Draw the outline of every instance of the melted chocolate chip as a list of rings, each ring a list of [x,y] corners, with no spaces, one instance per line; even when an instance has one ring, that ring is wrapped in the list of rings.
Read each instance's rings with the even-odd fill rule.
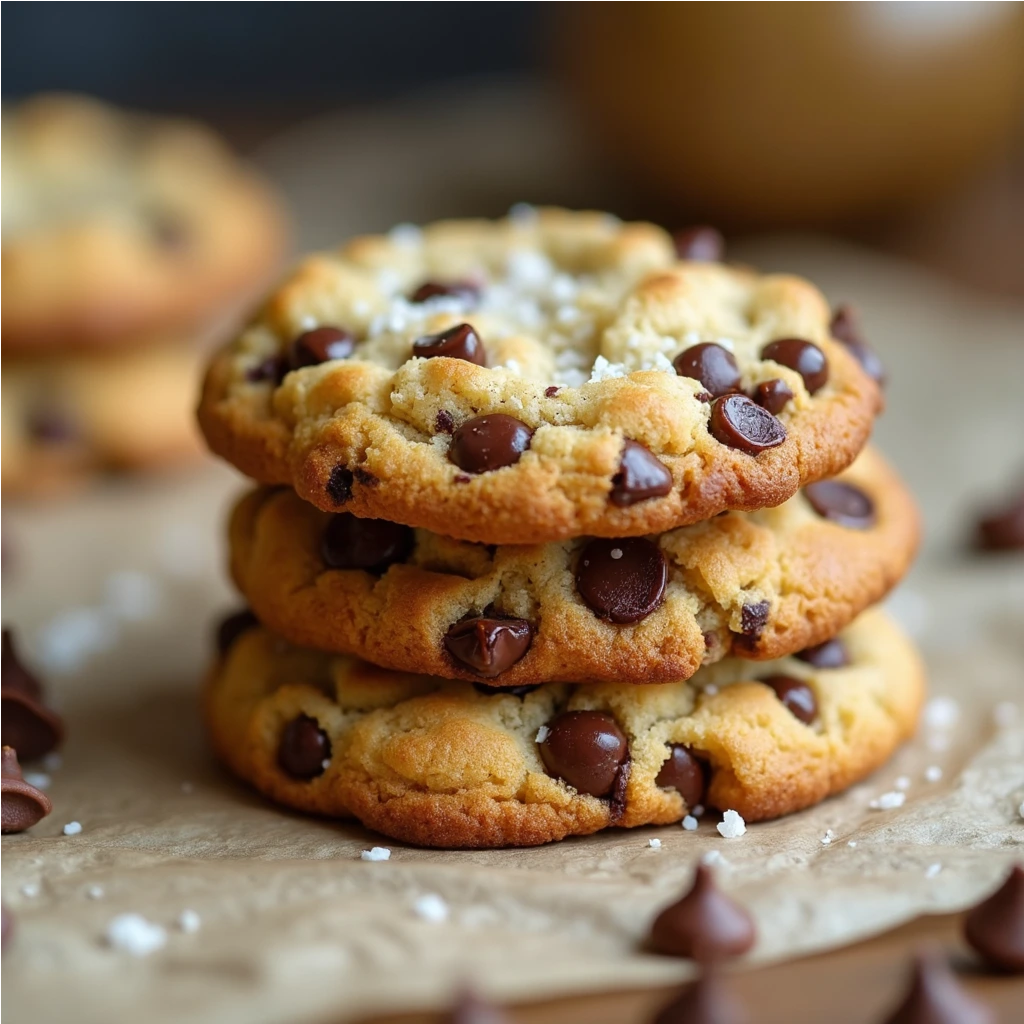
[[[2,635],[2,745],[13,747],[25,761],[31,761],[53,750],[63,740],[64,728],[61,717],[45,705],[41,685],[36,677],[23,665],[18,657],[11,632],[5,629]]]
[[[611,502],[618,507],[626,507],[653,498],[664,496],[671,492],[673,481],[672,475],[665,465],[645,447],[637,442],[627,439],[624,443],[619,469],[612,479],[612,488],[609,495]]]
[[[22,832],[30,828],[52,811],[52,805],[48,797],[38,789],[25,781],[14,748],[5,745],[2,749],[2,819],[2,832],[5,834]]]
[[[755,641],[760,638],[768,621],[770,610],[770,602],[766,600],[743,605],[741,612],[741,629],[743,636]]]
[[[654,951],[668,955],[693,959],[704,963],[722,960],[742,955],[753,947],[756,937],[754,922],[746,910],[718,889],[710,871],[705,865],[698,865],[692,887],[680,900],[664,909],[654,920],[650,934],[650,943]]]
[[[455,465],[469,473],[487,472],[515,464],[529,447],[533,432],[527,425],[511,416],[499,413],[476,417],[465,422],[454,432],[449,452],[449,458]]]
[[[778,675],[761,679],[763,683],[774,691],[780,702],[802,723],[809,724],[817,717],[818,708],[815,693],[806,682],[789,676]]]
[[[1002,509],[997,512],[979,519],[977,526],[977,546],[983,550],[996,551],[1018,550],[1024,548],[1024,491],[1017,495]]]
[[[261,623],[250,609],[246,608],[228,615],[219,623],[216,632],[216,644],[219,655],[224,656],[231,649],[240,636],[249,630],[258,627]]]
[[[863,529],[871,527],[875,521],[875,511],[872,499],[857,487],[835,480],[824,480],[804,486],[803,493],[813,508],[820,516],[845,527]]]
[[[294,719],[286,725],[282,733],[278,750],[278,765],[284,772],[295,779],[307,780],[320,776],[325,769],[324,762],[331,758],[331,744],[327,735],[319,726],[315,719],[303,714]]]
[[[287,358],[279,355],[275,355],[267,358],[246,372],[246,379],[251,382],[272,381],[275,385],[279,385],[289,370],[289,364]]]
[[[292,344],[289,353],[289,363],[291,370],[307,366],[316,365],[331,360],[348,358],[353,353],[355,346],[355,337],[351,332],[344,329],[330,326],[323,326],[300,334]]]
[[[560,390],[560,386],[550,386],[546,388],[544,393],[545,397],[554,397]]]
[[[444,645],[449,654],[464,668],[486,678],[495,678],[521,659],[529,649],[533,636],[533,627],[527,620],[516,618],[501,618],[475,617],[456,623],[449,629],[444,638]]]
[[[464,360],[482,366],[486,364],[486,353],[483,343],[472,326],[467,323],[461,323],[439,333],[423,336],[413,343],[411,356],[424,358],[445,357]]]
[[[787,384],[779,378],[757,383],[752,396],[754,401],[763,408],[774,415],[778,414],[793,397],[793,393]]]
[[[722,234],[712,226],[698,225],[676,231],[672,236],[677,256],[680,260],[720,262],[724,254],[725,243]]]
[[[435,419],[435,431],[438,433],[452,434],[455,428],[454,419],[448,411],[442,409],[437,412]]]
[[[330,569],[361,570],[381,574],[393,563],[404,561],[412,550],[415,532],[409,527],[379,519],[359,518],[348,513],[339,513],[332,516],[322,535],[320,550],[325,565]]]
[[[680,744],[670,746],[668,759],[663,763],[655,781],[659,787],[672,788],[678,791],[689,810],[704,802],[707,780],[706,766],[691,751],[687,746]]]
[[[476,682],[471,684],[477,691],[486,696],[508,695],[522,698],[534,691],[540,688],[541,684],[523,685],[519,686],[505,687]]]
[[[751,455],[755,455],[782,444],[786,439],[786,430],[777,418],[745,396],[730,394],[716,399],[712,407],[709,428],[712,435],[721,443]]]
[[[581,793],[598,797],[608,796],[612,791],[621,767],[626,763],[629,753],[627,738],[611,715],[594,711],[569,711],[558,716],[549,724],[547,736],[539,744],[540,754],[549,774],[562,779]]]
[[[352,486],[354,482],[354,474],[345,466],[339,465],[332,468],[325,490],[335,505],[342,505],[352,498]]]
[[[835,339],[842,343],[860,364],[864,371],[881,386],[885,386],[886,378],[884,366],[874,349],[864,340],[860,328],[859,319],[854,309],[848,305],[842,305],[835,310],[830,326],[830,332]]]
[[[829,374],[828,365],[825,355],[819,347],[811,342],[798,338],[786,338],[776,340],[764,346],[760,354],[763,359],[770,360],[794,370],[800,374],[810,394],[814,394],[827,382]]]
[[[795,655],[799,659],[819,669],[834,669],[843,667],[849,664],[849,655],[844,643],[839,638],[834,638],[819,644],[805,649]]]
[[[977,1001],[960,986],[943,957],[934,950],[916,955],[910,988],[896,1010],[885,1018],[884,1024],[994,1024],[995,1018],[985,1005]]]
[[[650,1024],[750,1024],[750,1018],[741,1002],[726,987],[718,972],[705,968],[697,980],[685,988],[683,992],[661,1010]]]
[[[1024,973],[1024,866],[1016,863],[1000,888],[972,909],[964,919],[964,935],[969,945],[987,962],[998,969],[1012,973]]]
[[[479,288],[474,282],[463,280],[449,282],[427,281],[420,285],[410,296],[409,301],[413,303],[422,303],[438,297],[453,297],[467,303],[476,301],[479,297]]]
[[[601,618],[614,623],[634,623],[646,617],[661,605],[668,579],[667,563],[658,545],[644,538],[633,537],[618,539],[596,539],[589,542],[580,553],[576,574],[577,589],[584,602]]]
[[[677,375],[698,380],[712,396],[716,397],[736,391],[739,387],[741,377],[735,358],[727,349],[720,345],[708,342],[693,345],[677,355],[673,362]]]

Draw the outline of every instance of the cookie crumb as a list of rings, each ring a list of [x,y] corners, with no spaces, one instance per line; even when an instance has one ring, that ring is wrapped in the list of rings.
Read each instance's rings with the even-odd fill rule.
[[[740,814],[734,810],[725,810],[723,816],[723,820],[716,826],[719,833],[725,838],[736,838],[742,836],[746,830],[746,826],[744,820]]]
[[[939,863],[934,863],[929,865],[925,872],[925,879],[931,879],[937,876],[942,871],[942,865]]]
[[[656,838],[651,838],[648,843],[649,847],[653,849],[661,849],[662,843],[660,839]]]
[[[127,913],[115,917],[108,926],[106,933],[106,941],[112,948],[140,957],[146,956],[162,948],[166,943],[167,936],[163,928],[134,913]]]
[[[927,782],[934,783],[940,781],[943,775],[943,772],[941,767],[937,765],[933,765],[926,768],[924,775]]]
[[[196,911],[189,909],[185,909],[179,915],[177,919],[178,928],[183,932],[187,934],[193,934],[199,931],[201,926],[201,919],[199,915]]]
[[[535,742],[539,744],[545,742],[550,734],[549,726],[543,725],[538,728],[535,738]]]
[[[435,923],[441,923],[448,919],[451,910],[444,899],[436,894],[424,894],[416,899],[413,906],[414,913],[421,919]]]
[[[64,826],[63,833],[66,836],[72,836],[80,834],[82,831],[82,825],[77,821],[71,821]]]
[[[906,797],[905,792],[895,791],[890,791],[871,801],[869,807],[874,810],[886,810],[898,808],[904,805]]]
[[[688,831],[692,831],[697,830],[699,823],[696,817],[691,814],[687,814],[682,821],[682,828]]]
[[[370,861],[374,862],[381,861],[386,861],[390,859],[391,853],[391,849],[380,847],[375,847],[360,852],[360,859],[364,861]]]

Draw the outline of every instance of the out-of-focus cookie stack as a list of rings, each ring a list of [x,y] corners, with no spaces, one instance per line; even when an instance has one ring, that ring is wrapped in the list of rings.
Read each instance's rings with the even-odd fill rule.
[[[272,273],[282,256],[285,237],[282,210],[266,185],[238,162],[207,129],[192,123],[121,112],[82,96],[40,96],[5,113],[3,125],[3,313],[2,448],[3,486],[7,494],[61,490],[97,470],[139,468],[193,455],[199,451],[191,409],[199,366],[198,344],[225,329]]]
[[[918,542],[918,512],[898,477],[865,443],[882,404],[880,366],[846,310],[835,314],[805,280],[724,266],[713,232],[677,235],[600,214],[521,208],[504,220],[403,226],[306,260],[272,296],[246,331],[212,360],[198,415],[210,447],[262,485],[238,501],[229,525],[231,575],[251,608],[224,621],[204,697],[215,750],[236,774],[287,806],[359,821],[390,836],[432,846],[524,846],[618,826],[683,821],[690,828],[705,809],[722,813],[722,833],[814,804],[877,768],[914,728],[925,686],[917,653],[873,605],[904,575]]]

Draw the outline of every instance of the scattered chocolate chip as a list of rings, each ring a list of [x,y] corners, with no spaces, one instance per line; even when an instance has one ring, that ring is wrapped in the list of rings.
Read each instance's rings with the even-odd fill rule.
[[[354,474],[345,466],[339,465],[332,468],[325,490],[335,505],[342,505],[352,498],[352,487],[354,480]]]
[[[686,745],[674,744],[669,747],[669,756],[661,767],[655,781],[659,787],[672,788],[678,791],[688,809],[703,803],[707,784],[707,772],[705,764],[696,757]]]
[[[276,355],[267,358],[246,372],[246,379],[251,382],[273,381],[275,385],[279,385],[289,370],[289,364],[286,356]]]
[[[56,445],[65,444],[75,441],[79,438],[79,433],[73,421],[67,413],[52,407],[34,410],[28,417],[27,428],[33,440],[46,444]]]
[[[413,303],[422,303],[437,297],[452,297],[467,302],[475,302],[479,297],[479,288],[474,282],[463,280],[449,282],[427,281],[420,285],[410,296],[409,301]]]
[[[482,366],[486,364],[486,353],[483,343],[472,326],[467,323],[461,323],[438,333],[424,336],[414,341],[411,356],[424,358],[445,357],[464,360]]]
[[[765,678],[760,681],[773,690],[781,703],[802,723],[809,724],[817,717],[817,703],[815,693],[807,683],[792,677],[778,675]]]
[[[453,433],[455,428],[454,419],[448,411],[442,409],[437,412],[435,419],[435,432],[449,434]]]
[[[509,1024],[508,1018],[496,1007],[485,1001],[471,991],[464,991],[460,995],[448,1018],[449,1024]]]
[[[406,526],[379,519],[359,518],[348,513],[338,513],[331,517],[322,535],[320,549],[321,556],[328,569],[361,570],[381,574],[392,564],[404,561],[412,550],[415,538],[414,531]]]
[[[995,892],[969,911],[964,920],[964,934],[967,942],[987,963],[1001,970],[1012,973],[1024,973],[1024,866],[1015,863],[1003,884]]]
[[[662,1009],[651,1024],[749,1024],[750,1019],[744,1007],[727,987],[716,971],[705,968],[699,978],[684,989],[682,993]]]
[[[443,642],[447,651],[460,665],[485,678],[493,678],[505,671],[522,658],[529,648],[533,637],[533,627],[527,620],[516,618],[501,618],[475,617],[456,623],[447,631]]]
[[[347,358],[352,355],[355,347],[355,337],[350,331],[332,326],[323,326],[300,334],[292,344],[289,353],[289,364],[291,369],[298,369],[306,366],[317,365],[330,360]]]
[[[562,779],[581,793],[598,797],[607,796],[613,790],[619,771],[629,756],[628,740],[612,716],[601,712],[587,710],[563,712],[549,724],[547,736],[539,743],[540,754],[549,774]]]
[[[760,638],[768,621],[770,610],[770,602],[766,600],[743,605],[741,612],[741,631],[744,636],[755,641]]]
[[[461,425],[454,433],[449,451],[449,458],[455,465],[469,473],[487,472],[515,464],[530,445],[533,432],[526,424],[508,415],[499,413],[472,418]]]
[[[811,342],[798,338],[783,338],[771,342],[762,349],[761,358],[775,362],[794,370],[800,374],[810,394],[814,394],[824,386],[829,376],[828,364],[825,355],[819,347]]]
[[[5,949],[13,934],[14,926],[14,918],[4,905],[0,904],[0,948]]]
[[[556,395],[560,390],[560,386],[550,386],[546,388],[544,393],[545,397],[552,397]]]
[[[524,685],[509,687],[505,687],[476,682],[471,684],[477,691],[486,696],[508,695],[522,698],[539,688],[541,684]]]
[[[667,495],[672,490],[673,478],[666,466],[644,446],[632,440],[625,439],[618,472],[612,478],[612,488],[609,495],[611,502],[618,507],[627,507],[646,500]]]
[[[793,393],[787,384],[779,378],[758,383],[754,389],[753,400],[763,408],[774,415],[778,414],[793,397]]]
[[[655,952],[696,960],[703,963],[712,962],[742,955],[753,947],[756,937],[755,923],[747,911],[717,888],[711,871],[705,865],[698,865],[692,887],[683,897],[660,912],[651,926],[650,943]]]
[[[799,659],[819,669],[834,669],[843,667],[849,664],[849,655],[844,643],[839,638],[834,638],[819,644],[805,649],[794,656]]]
[[[725,245],[723,235],[713,226],[698,225],[676,231],[673,236],[677,257],[682,260],[720,262],[724,254]]]
[[[52,804],[44,793],[24,780],[15,749],[5,745],[2,750],[2,834],[19,833],[32,827],[52,811]]]
[[[886,375],[884,367],[876,352],[863,338],[860,328],[859,317],[850,305],[841,305],[835,311],[830,326],[830,332],[833,337],[844,345],[857,360],[865,372],[883,388],[886,382]]]
[[[803,492],[817,514],[830,521],[849,528],[864,529],[871,527],[875,521],[875,511],[872,499],[857,487],[835,480],[825,480],[805,485]]]
[[[992,551],[1005,550],[1019,550],[1024,547],[1024,489],[1004,507],[990,515],[980,518],[977,525],[977,545],[980,549]]]
[[[785,428],[776,417],[743,395],[730,394],[716,399],[712,407],[709,428],[713,436],[721,443],[750,455],[754,455],[782,444],[787,436]]]
[[[596,539],[589,542],[580,553],[576,574],[576,588],[584,601],[601,619],[620,624],[637,622],[649,615],[661,605],[668,580],[667,563],[658,545],[644,538],[635,537],[618,539]]]
[[[302,714],[286,725],[282,733],[278,750],[278,764],[285,773],[296,779],[307,780],[317,777],[325,770],[324,762],[331,758],[331,744],[327,735],[313,717]]]
[[[698,380],[713,398],[737,391],[741,378],[737,363],[732,353],[722,346],[715,343],[708,342],[693,345],[677,355],[673,362],[677,375]]]
[[[249,630],[258,627],[261,623],[250,609],[246,608],[227,615],[219,624],[216,631],[216,645],[218,653],[222,656],[226,655],[240,637]]]
[[[995,1018],[986,1006],[973,998],[960,986],[943,957],[935,951],[929,951],[915,956],[911,985],[904,998],[892,1014],[886,1017],[883,1024],[994,1024]]]
[[[2,635],[2,651],[0,667],[2,674],[2,745],[13,747],[25,761],[35,760],[54,749],[63,740],[64,728],[61,717],[45,705],[41,683],[21,662],[17,654],[11,631],[4,628]]]

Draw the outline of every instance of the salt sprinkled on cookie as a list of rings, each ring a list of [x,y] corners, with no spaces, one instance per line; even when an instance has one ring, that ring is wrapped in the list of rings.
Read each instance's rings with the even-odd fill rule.
[[[113,948],[141,958],[163,948],[167,939],[166,931],[158,925],[149,921],[139,914],[127,913],[118,916],[111,921],[106,932],[106,941]]]
[[[446,921],[450,914],[450,908],[443,898],[436,894],[424,894],[416,899],[413,905],[414,912],[421,919],[435,923],[440,923]]]
[[[723,820],[716,826],[719,833],[725,838],[737,838],[743,835],[747,829],[744,820],[740,814],[734,810],[725,810]]]
[[[380,847],[374,847],[369,850],[360,851],[360,860],[374,862],[390,860],[391,855],[391,849]]]

